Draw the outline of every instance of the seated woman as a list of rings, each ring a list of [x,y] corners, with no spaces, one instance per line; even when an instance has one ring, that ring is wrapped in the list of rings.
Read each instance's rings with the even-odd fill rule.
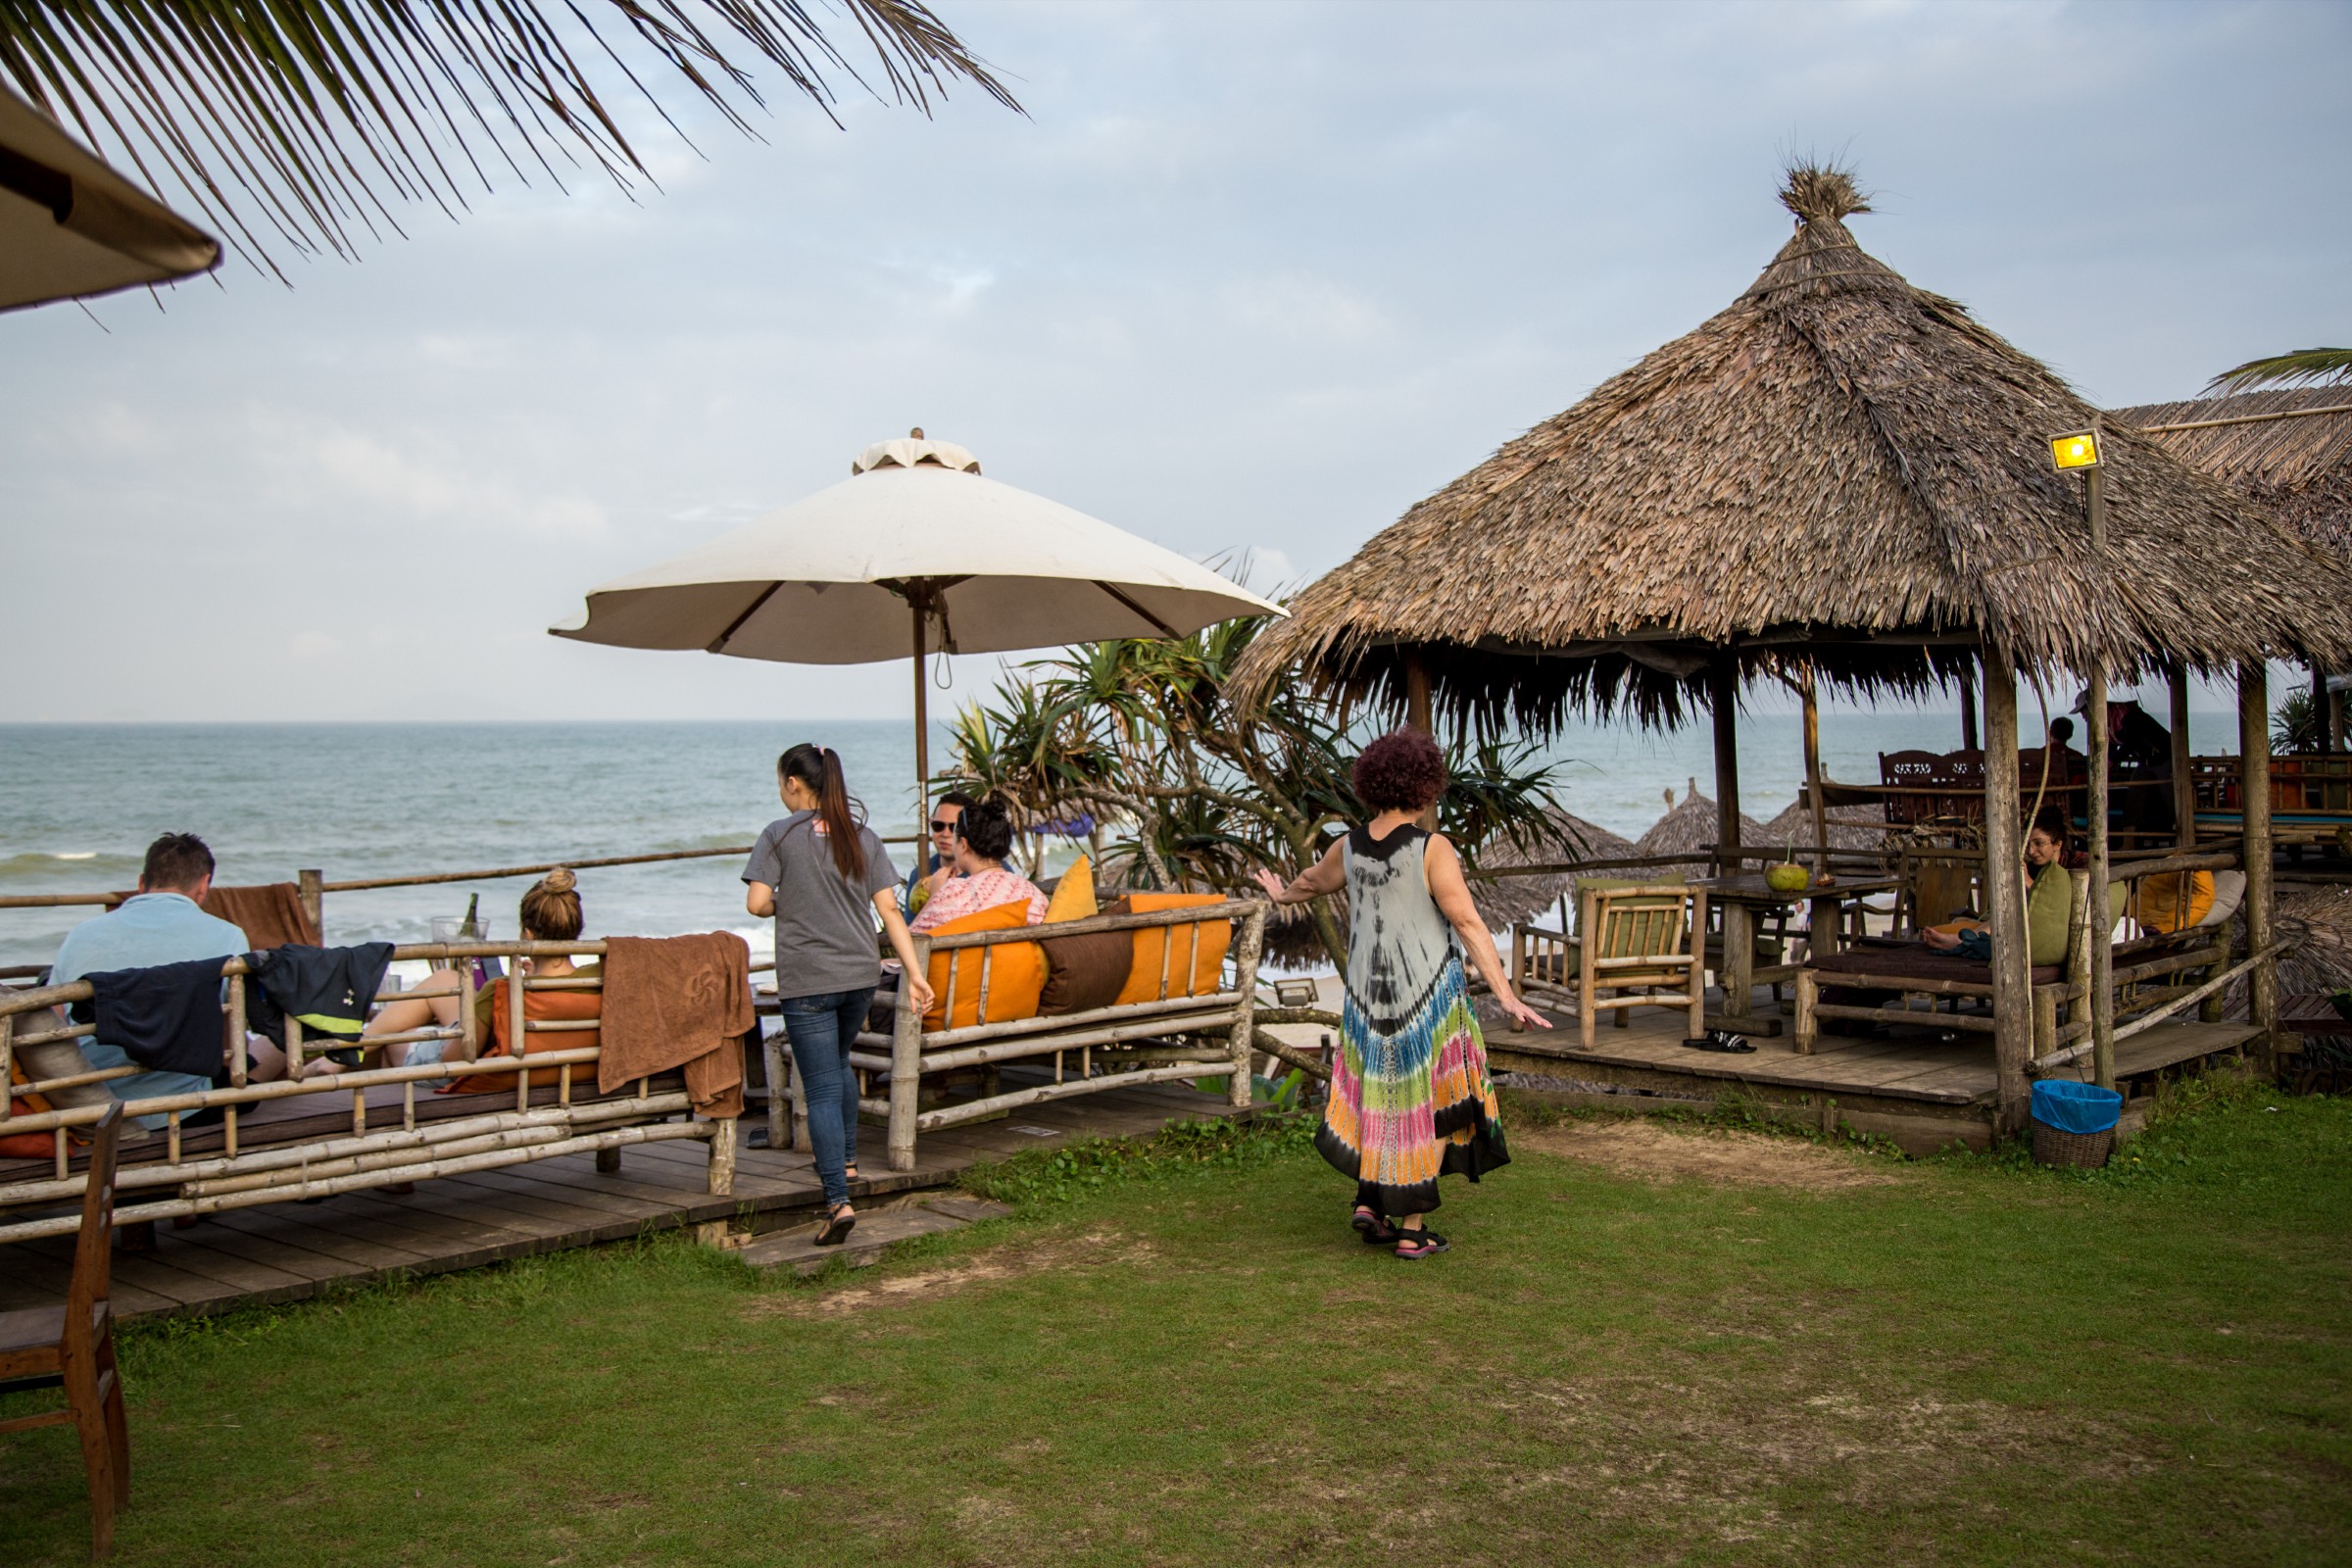
[[[463,980],[456,969],[440,969],[398,1001],[385,1004],[368,1023],[362,1036],[362,1050],[378,1054],[377,1066],[417,1065],[446,1059],[451,1041],[369,1047],[370,1039],[430,1027],[453,1027],[459,1023]],[[585,924],[574,873],[560,867],[532,886],[520,900],[518,927],[523,941],[576,942]],[[476,994],[475,1034],[481,1055],[509,1055],[507,981],[503,979]],[[526,1017],[534,1022],[554,1018],[593,1018],[601,1015],[601,991],[525,992]],[[575,965],[569,957],[553,956],[517,961],[515,971],[539,978],[599,976],[601,964]],[[599,1037],[594,1031],[565,1031],[540,1035],[529,1050],[546,1051],[595,1046]],[[445,1087],[462,1092],[514,1089],[511,1074],[482,1074]]]
[[[1013,834],[1008,810],[1001,801],[985,801],[965,808],[955,821],[955,877],[940,883],[911,923],[911,930],[924,932],[960,917],[1024,899],[1028,904],[1027,924],[1041,924],[1050,904],[1046,894],[1004,863],[1012,847]]]
[[[2067,956],[2072,905],[2072,881],[2062,862],[2069,828],[2062,810],[2053,808],[2043,810],[2025,839],[2024,861],[2030,884],[2027,905],[2030,964],[2037,967],[2062,963]],[[1931,950],[1990,961],[1990,934],[1987,924],[1972,918],[1926,928],[1920,937]]]

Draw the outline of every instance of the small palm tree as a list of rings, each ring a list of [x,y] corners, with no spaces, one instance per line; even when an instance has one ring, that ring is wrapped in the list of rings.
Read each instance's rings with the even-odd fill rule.
[[[600,173],[625,188],[648,171],[597,86],[597,76],[627,80],[675,130],[677,124],[645,78],[665,66],[738,130],[754,134],[745,110],[765,106],[756,70],[762,62],[830,115],[837,76],[924,111],[958,77],[1017,111],[1010,94],[921,0],[829,0],[844,18],[835,30],[860,38],[873,55],[869,84],[803,0],[607,0],[611,9],[550,0],[9,0],[0,6],[0,77],[105,152],[110,141],[156,186],[168,174],[247,258],[278,274],[270,244],[351,255],[356,230],[398,229],[394,203],[426,201],[453,215],[501,169],[520,181],[540,174],[562,187],[564,168]]]
[[[2245,392],[2265,387],[2352,383],[2352,348],[2309,348],[2252,361],[2217,375],[2205,388],[2206,392]]]

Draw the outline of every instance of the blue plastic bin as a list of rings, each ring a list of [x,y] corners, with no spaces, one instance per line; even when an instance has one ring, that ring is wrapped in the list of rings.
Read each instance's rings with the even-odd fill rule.
[[[2055,1130],[2080,1135],[2091,1135],[2109,1131],[2118,1125],[2124,1101],[2119,1093],[2092,1085],[2068,1081],[2040,1081],[2032,1086],[2030,1111],[2032,1118]]]

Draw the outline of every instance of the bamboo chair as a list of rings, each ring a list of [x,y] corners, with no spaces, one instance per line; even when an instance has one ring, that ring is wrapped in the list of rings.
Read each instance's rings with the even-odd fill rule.
[[[1521,928],[1514,942],[1518,978],[1531,995],[1551,994],[1578,1011],[1583,1048],[1593,1049],[1599,1012],[1614,1011],[1622,1025],[1626,1010],[1648,1004],[1687,1011],[1690,1037],[1704,1031],[1705,942],[1693,940],[1693,932],[1703,933],[1706,914],[1704,890],[1672,884],[1635,883],[1615,886],[1590,885],[1579,888],[1580,917],[1577,937]]]
[[[90,1499],[93,1559],[112,1552],[115,1511],[129,1502],[129,1461],[125,1416],[111,1332],[110,1254],[117,1151],[122,1109],[119,1105],[107,1108],[95,1127],[88,1178],[67,1301],[61,1305],[0,1313],[0,1390],[63,1387],[68,1404],[62,1409],[0,1421],[0,1435],[70,1422],[77,1428]]]

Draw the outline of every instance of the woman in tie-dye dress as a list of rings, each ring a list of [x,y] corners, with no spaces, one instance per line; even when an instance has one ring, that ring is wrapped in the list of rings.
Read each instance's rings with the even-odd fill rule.
[[[1446,837],[1425,832],[1415,821],[1439,797],[1445,785],[1444,756],[1429,735],[1407,727],[1375,740],[1357,759],[1352,776],[1356,796],[1376,815],[1351,831],[1311,868],[1287,885],[1264,871],[1259,879],[1277,903],[1297,903],[1346,888],[1351,928],[1340,1050],[1317,1147],[1334,1166],[1356,1182],[1351,1223],[1368,1244],[1395,1245],[1396,1257],[1413,1261],[1446,1250],[1448,1244],[1423,1222],[1440,1203],[1438,1177],[1457,1171],[1473,1180],[1509,1160],[1482,1039],[1465,984],[1465,950],[1510,1018],[1538,1028],[1550,1025],[1517,999],[1464,879],[1459,857]]]

